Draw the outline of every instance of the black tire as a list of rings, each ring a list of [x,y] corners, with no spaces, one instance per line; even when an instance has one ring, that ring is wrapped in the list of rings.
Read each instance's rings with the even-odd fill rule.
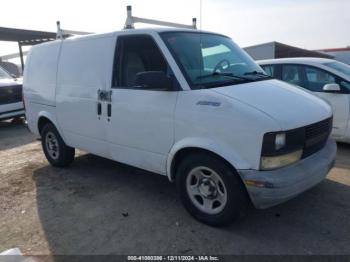
[[[75,149],[66,145],[63,140],[59,133],[55,127],[52,123],[48,123],[43,127],[41,131],[41,135],[42,147],[45,155],[50,164],[55,167],[67,167],[73,162],[75,154]],[[52,153],[49,148],[48,142],[50,138],[55,138],[55,148],[57,152],[56,154]]]
[[[181,200],[183,204],[190,214],[198,220],[206,224],[213,226],[225,226],[232,223],[245,214],[249,205],[249,199],[245,188],[238,174],[224,161],[217,156],[206,153],[198,153],[189,156],[182,160],[177,168],[176,179],[177,186]],[[226,193],[226,202],[219,213],[213,214],[209,214],[204,212],[197,207],[194,202],[197,200],[192,200],[186,186],[188,176],[190,176],[190,172],[201,167],[205,167],[214,171],[221,179],[224,185]],[[200,198],[204,199],[202,195]]]

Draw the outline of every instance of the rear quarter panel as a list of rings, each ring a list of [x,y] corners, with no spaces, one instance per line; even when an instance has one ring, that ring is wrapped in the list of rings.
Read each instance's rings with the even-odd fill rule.
[[[59,40],[48,43],[41,44],[32,48],[28,57],[24,74],[23,84],[25,97],[30,103],[37,103],[54,106],[55,104],[55,97],[56,79],[58,60],[62,41],[57,41]]]
[[[60,51],[62,41],[58,40],[32,47],[28,54],[25,67],[23,81],[23,93],[26,110],[26,116],[29,129],[35,134],[39,135],[38,128],[38,120],[41,116],[45,116],[55,124],[56,124],[55,117],[55,97],[56,81],[57,67]]]

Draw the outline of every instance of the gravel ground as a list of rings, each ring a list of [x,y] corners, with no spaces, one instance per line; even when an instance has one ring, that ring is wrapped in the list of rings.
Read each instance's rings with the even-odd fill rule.
[[[177,198],[175,185],[168,183],[167,178],[123,165],[80,151],[72,166],[67,169],[57,169],[49,166],[42,152],[40,143],[20,124],[7,122],[0,122],[0,252],[13,247],[18,247],[27,255],[52,254],[350,254],[350,145],[338,144],[337,162],[325,181],[307,192],[288,202],[266,210],[253,210],[246,219],[226,228],[214,228],[201,224],[188,215]]]

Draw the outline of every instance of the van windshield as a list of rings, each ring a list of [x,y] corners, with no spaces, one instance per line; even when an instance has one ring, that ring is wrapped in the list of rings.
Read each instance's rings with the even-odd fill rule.
[[[169,49],[185,77],[189,83],[192,89],[209,88],[227,85],[240,84],[246,82],[258,81],[267,79],[272,77],[266,75],[260,66],[257,65],[250,56],[249,56],[229,38],[221,35],[207,33],[185,32],[165,32],[160,34],[163,40]]]

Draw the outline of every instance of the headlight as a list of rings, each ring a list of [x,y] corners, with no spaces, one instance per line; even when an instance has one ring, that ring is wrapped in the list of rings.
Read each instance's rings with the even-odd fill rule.
[[[261,169],[264,170],[269,170],[278,168],[289,165],[299,160],[300,160],[301,156],[302,156],[303,150],[300,149],[300,150],[282,155],[276,156],[269,156],[271,157],[263,156],[261,158]]]
[[[284,133],[278,133],[280,134],[276,134],[275,139],[275,148],[276,150],[280,150],[282,148],[286,145],[286,134]]]
[[[291,131],[281,132],[268,133],[264,135],[261,155],[260,168],[262,170],[269,170],[279,168],[284,166],[289,165],[301,159],[303,153],[303,149],[305,138],[305,134],[304,129],[289,130]]]

